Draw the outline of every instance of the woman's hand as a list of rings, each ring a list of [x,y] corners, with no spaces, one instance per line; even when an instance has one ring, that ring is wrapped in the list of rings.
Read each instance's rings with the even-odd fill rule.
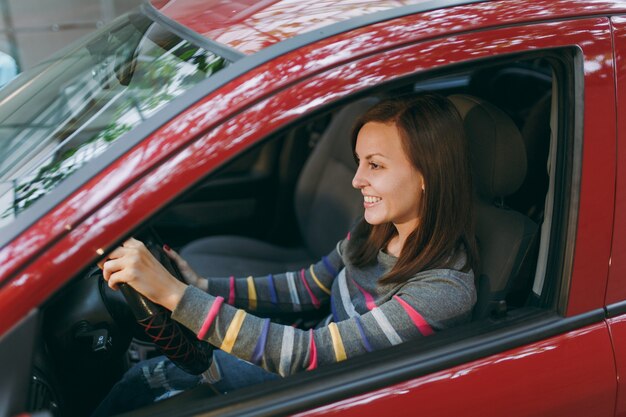
[[[168,272],[154,257],[142,242],[131,238],[109,254],[107,259],[99,264],[105,280],[112,289],[116,289],[120,283],[126,283],[152,301],[170,310],[174,310],[183,295],[187,285],[179,281]]]
[[[167,246],[163,246],[164,251],[168,257],[174,261],[177,265],[186,283],[193,286],[197,287],[207,292],[208,286],[208,280],[198,275],[190,266],[186,260],[182,257],[175,251]]]

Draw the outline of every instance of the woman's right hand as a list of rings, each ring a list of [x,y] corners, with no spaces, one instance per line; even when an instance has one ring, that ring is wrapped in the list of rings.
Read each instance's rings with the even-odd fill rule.
[[[208,289],[208,280],[198,275],[190,266],[186,260],[177,253],[177,252],[165,244],[163,247],[164,252],[176,263],[182,275],[184,280],[188,285],[192,285],[205,291]]]

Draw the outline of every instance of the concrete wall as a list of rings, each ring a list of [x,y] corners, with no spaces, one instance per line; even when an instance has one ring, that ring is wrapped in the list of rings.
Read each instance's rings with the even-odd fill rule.
[[[96,29],[117,16],[135,8],[140,4],[143,0],[0,0],[0,52],[4,52],[14,58],[19,69],[24,70],[43,60],[57,50],[69,44],[78,38]]]

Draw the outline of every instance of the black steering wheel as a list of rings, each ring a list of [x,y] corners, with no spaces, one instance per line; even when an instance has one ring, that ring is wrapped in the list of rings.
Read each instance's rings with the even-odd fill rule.
[[[126,284],[121,284],[120,289],[138,324],[142,327],[146,337],[151,342],[166,356],[175,363],[178,367],[191,374],[199,374],[205,371],[210,365],[213,347],[208,343],[197,339],[196,335],[188,329],[172,319],[169,311],[163,307],[154,303]],[[180,281],[184,281],[182,275],[177,266],[162,249],[162,245],[158,236],[152,228],[138,236],[138,237],[161,264],[175,277]]]

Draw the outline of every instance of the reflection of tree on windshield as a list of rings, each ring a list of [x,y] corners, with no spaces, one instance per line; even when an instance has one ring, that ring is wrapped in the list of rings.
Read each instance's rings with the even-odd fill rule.
[[[82,87],[72,89],[72,85],[56,86],[67,91],[79,90],[72,99],[88,90],[87,95],[73,108],[58,110],[69,113],[63,117],[67,122],[63,127],[56,126],[54,133],[54,143],[58,143],[53,154],[32,173],[15,179],[13,206],[3,209],[0,219],[10,217],[24,210],[87,162],[107,149],[109,145],[142,121],[150,117],[164,105],[197,83],[223,68],[227,64],[224,59],[166,32],[161,27],[155,42],[147,36],[134,44],[141,51],[128,51],[127,45],[119,44],[119,36],[115,38],[118,48],[110,51],[110,45],[98,45],[95,67],[91,67],[89,73],[82,73],[72,84]],[[132,61],[120,65],[119,58],[121,54]],[[112,54],[107,57],[102,55],[103,51]]]

